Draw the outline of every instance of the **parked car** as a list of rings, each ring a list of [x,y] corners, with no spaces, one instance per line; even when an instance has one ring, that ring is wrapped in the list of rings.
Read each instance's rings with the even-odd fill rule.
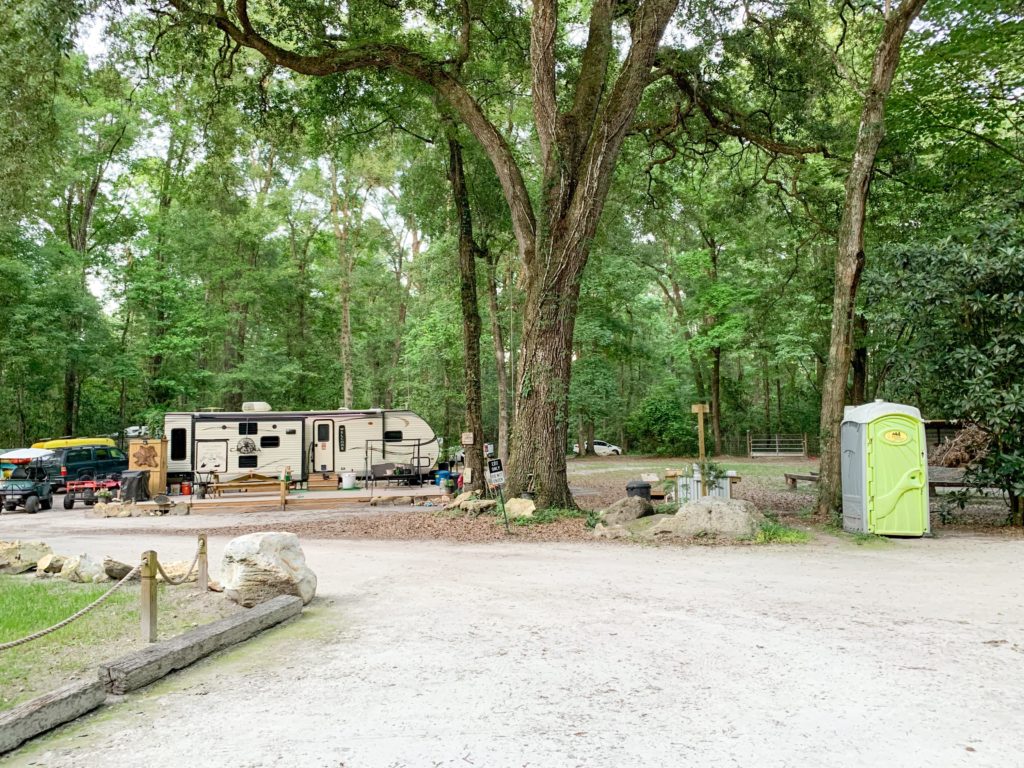
[[[594,439],[594,453],[599,456],[617,455],[621,455],[622,450],[619,446],[608,443],[604,441]],[[579,454],[579,443],[573,444],[573,454]]]
[[[45,478],[45,470],[36,462],[29,464],[18,464],[14,466],[9,477],[0,482],[0,504],[6,512],[14,511],[19,505],[28,513],[37,513],[40,509],[49,510],[52,506],[52,488]]]
[[[113,476],[118,476],[128,469],[128,456],[118,448],[105,445],[75,446],[55,449],[52,456],[42,461],[48,480],[55,491],[63,491],[68,480],[98,479]]]

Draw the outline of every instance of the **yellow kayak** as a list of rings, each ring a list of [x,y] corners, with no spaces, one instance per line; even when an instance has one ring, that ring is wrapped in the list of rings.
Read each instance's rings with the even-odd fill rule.
[[[67,438],[48,440],[33,443],[31,447],[33,448],[54,450],[60,448],[79,446],[106,446],[115,447],[115,442],[112,438],[98,437],[96,438]]]

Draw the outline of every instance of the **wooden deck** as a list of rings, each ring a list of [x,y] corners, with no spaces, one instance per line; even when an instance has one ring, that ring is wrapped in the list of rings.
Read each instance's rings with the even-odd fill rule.
[[[291,490],[286,497],[286,509],[327,509],[345,504],[368,504],[372,498],[412,497],[416,502],[427,500],[435,501],[445,494],[437,485],[377,487],[372,489],[362,488],[347,491],[337,490]],[[175,503],[188,505],[191,514],[213,513],[224,510],[239,511],[281,510],[279,493],[250,490],[242,492],[225,492],[220,497],[197,499],[191,496],[180,495],[168,497]],[[139,508],[157,508],[155,502],[139,502]]]

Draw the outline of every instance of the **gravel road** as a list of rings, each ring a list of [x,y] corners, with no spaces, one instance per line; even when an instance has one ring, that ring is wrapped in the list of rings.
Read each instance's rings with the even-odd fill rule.
[[[655,548],[584,543],[459,545],[435,542],[303,541],[308,560],[320,578],[319,596],[301,620],[206,661],[33,743],[7,759],[10,765],[85,766],[89,765],[375,767],[667,766],[1022,766],[1019,734],[1024,708],[1024,585],[1019,578],[1024,542],[957,536],[862,546],[823,535],[805,547]],[[52,531],[44,537],[60,551],[76,549],[128,558],[152,544],[151,535]],[[162,536],[158,546],[176,558],[191,554],[191,538]],[[211,544],[215,562],[226,539],[216,536]],[[0,538],[11,538],[15,523],[0,525]]]

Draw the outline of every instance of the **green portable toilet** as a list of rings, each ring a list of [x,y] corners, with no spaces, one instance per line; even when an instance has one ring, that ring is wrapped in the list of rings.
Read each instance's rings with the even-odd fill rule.
[[[843,524],[845,530],[891,536],[921,536],[930,531],[926,445],[923,422],[918,409],[911,406],[877,400],[872,403],[846,409],[841,427]]]

